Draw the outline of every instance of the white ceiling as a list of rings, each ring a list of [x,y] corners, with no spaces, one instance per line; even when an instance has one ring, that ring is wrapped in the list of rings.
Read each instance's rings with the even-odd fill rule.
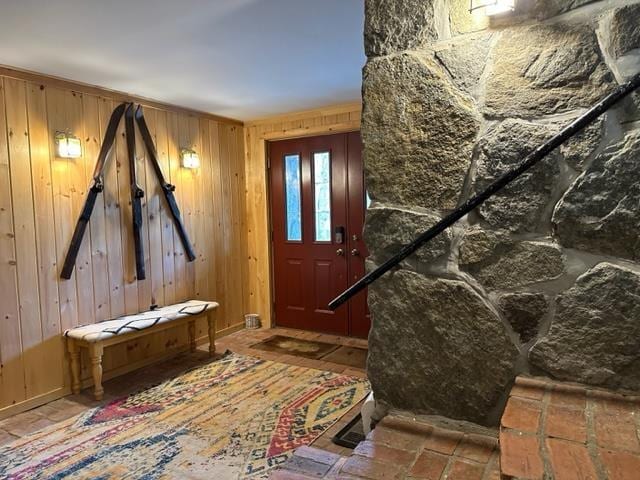
[[[365,61],[362,38],[364,10],[363,0],[0,0],[0,64],[12,66],[105,87],[242,120],[360,99],[361,68]]]

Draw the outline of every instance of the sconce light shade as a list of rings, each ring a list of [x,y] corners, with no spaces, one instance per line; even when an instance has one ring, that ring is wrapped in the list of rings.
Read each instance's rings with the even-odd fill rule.
[[[194,150],[190,149],[181,149],[182,163],[183,168],[196,169],[200,167],[200,160],[198,154]]]
[[[515,0],[471,0],[470,12],[473,12],[477,10],[482,9],[487,16],[492,16],[514,11],[515,7]]]
[[[56,148],[56,153],[59,158],[78,158],[82,156],[82,148],[80,139],[71,134],[62,132],[56,132],[55,136]]]

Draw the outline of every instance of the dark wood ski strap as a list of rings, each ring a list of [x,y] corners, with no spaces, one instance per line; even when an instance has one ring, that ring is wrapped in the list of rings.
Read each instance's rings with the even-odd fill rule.
[[[133,104],[129,104],[125,113],[125,126],[127,149],[129,160],[130,181],[132,210],[133,230],[136,265],[136,276],[137,280],[141,280],[146,279],[144,259],[144,247],[142,241],[143,225],[141,200],[144,196],[144,192],[137,182],[136,163],[135,130]]]
[[[187,257],[189,261],[193,261],[196,257],[184,226],[178,206],[174,196],[175,186],[167,182],[158,161],[157,154],[152,137],[149,130],[144,117],[142,106],[140,105],[136,108],[135,118],[152,165],[161,186],[179,236]]]
[[[397,254],[363,277],[329,303],[329,309],[334,310],[393,268],[427,242],[441,233],[506,186],[540,161],[551,152],[589,125],[610,108],[640,87],[640,73],[637,73],[631,80],[615,89],[608,95],[549,140],[538,147],[528,155],[519,166],[505,173],[483,191],[468,200],[443,219],[400,250]]]
[[[107,157],[114,143],[117,129],[126,108],[127,104],[123,103],[114,110],[110,118],[104,137],[94,171],[93,178],[93,183],[90,188],[72,237],[71,243],[65,259],[61,273],[61,278],[70,280],[85,231],[94,207],[98,193],[102,192],[104,188],[104,181],[103,176]]]

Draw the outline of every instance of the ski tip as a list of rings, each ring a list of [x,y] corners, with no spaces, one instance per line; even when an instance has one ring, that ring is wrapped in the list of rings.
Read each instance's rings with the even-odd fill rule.
[[[113,113],[119,113],[124,112],[128,104],[129,103],[123,102],[115,108]]]

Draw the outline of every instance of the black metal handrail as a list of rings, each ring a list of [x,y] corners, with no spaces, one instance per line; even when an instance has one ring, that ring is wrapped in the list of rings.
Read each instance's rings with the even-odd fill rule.
[[[558,147],[588,126],[614,105],[640,87],[640,73],[636,73],[627,83],[620,85],[612,92],[550,139],[530,153],[519,166],[507,172],[491,184],[483,191],[468,200],[439,222],[424,232],[409,244],[405,246],[395,255],[374,270],[363,277],[329,303],[328,308],[334,310],[372,283],[414,252],[423,245],[441,233],[488,199],[508,185]]]

